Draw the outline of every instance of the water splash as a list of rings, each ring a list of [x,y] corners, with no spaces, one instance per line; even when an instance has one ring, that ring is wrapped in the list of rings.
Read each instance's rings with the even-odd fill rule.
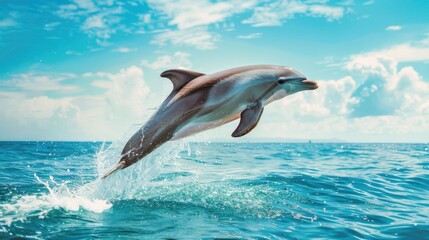
[[[162,173],[166,166],[176,159],[179,152],[187,145],[183,142],[176,142],[171,144],[167,144],[146,158],[130,167],[125,171],[119,171],[105,180],[100,180],[100,176],[118,160],[122,149],[123,142],[121,141],[111,143],[107,148],[104,142],[96,155],[97,173],[98,177],[91,182],[78,185],[69,181],[58,183],[51,175],[49,181],[44,181],[38,177],[36,173],[33,174],[37,182],[43,185],[48,192],[40,194],[19,196],[15,196],[9,203],[0,204],[0,225],[5,225],[9,226],[14,222],[19,221],[23,221],[27,218],[32,217],[44,218],[46,214],[55,209],[63,209],[67,211],[78,211],[83,210],[98,213],[108,210],[112,207],[112,202],[116,200],[132,199],[136,196],[151,183],[151,179],[155,178]]]
[[[147,187],[159,184],[160,183],[152,181],[158,177],[158,176],[167,172],[173,172],[179,170],[178,166],[179,152],[186,148],[187,143],[179,141],[167,143],[162,146],[142,160],[123,170],[119,170],[107,178],[102,180],[98,179],[92,184],[83,187],[81,191],[86,191],[86,195],[92,196],[97,198],[108,199],[111,201],[116,200],[132,199]],[[96,157],[98,177],[100,177],[109,169],[116,164],[120,157],[120,153],[122,149],[122,144],[113,143],[108,147],[102,146]]]
[[[103,144],[93,159],[95,163],[94,180],[80,184],[70,181],[57,183],[52,176],[48,181],[43,181],[35,174],[36,181],[45,187],[47,193],[25,196],[17,196],[6,204],[0,205],[0,209],[4,214],[5,223],[9,225],[13,222],[33,216],[44,218],[46,214],[55,209],[62,209],[66,211],[81,211],[101,213],[111,208],[116,202],[132,200],[140,201],[143,206],[154,207],[174,207],[178,204],[187,207],[197,207],[215,212],[220,211],[224,213],[240,216],[252,216],[260,218],[275,218],[289,216],[293,213],[278,206],[287,206],[297,211],[300,216],[304,214],[312,216],[311,212],[294,207],[295,203],[300,201],[297,195],[276,187],[272,187],[258,184],[259,179],[246,183],[240,173],[242,165],[236,165],[231,162],[220,169],[218,159],[209,159],[213,155],[200,152],[206,147],[205,142],[192,145],[184,141],[178,141],[166,143],[144,159],[124,170],[120,170],[103,180],[99,178],[119,160],[123,142],[119,141],[109,144]],[[247,174],[253,172],[246,169]]]
[[[51,175],[49,181],[42,181],[34,172],[34,176],[39,183],[43,184],[48,191],[48,194],[32,195],[27,195],[13,198],[11,202],[0,205],[2,219],[1,223],[10,226],[12,222],[18,221],[22,221],[29,217],[36,217],[43,218],[50,211],[54,209],[63,209],[69,211],[74,211],[83,210],[100,213],[110,208],[113,205],[106,200],[89,198],[87,196],[79,195],[78,191],[74,191],[68,187],[67,182],[57,183]]]

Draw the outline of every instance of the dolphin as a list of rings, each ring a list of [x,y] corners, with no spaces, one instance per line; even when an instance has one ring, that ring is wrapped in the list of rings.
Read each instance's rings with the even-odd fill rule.
[[[172,69],[162,72],[160,76],[171,80],[173,84],[173,90],[150,119],[132,136],[123,148],[118,164],[101,177],[103,179],[120,169],[125,169],[149,154],[167,141],[180,139],[230,122],[240,118],[240,122],[231,137],[242,137],[254,129],[260,120],[265,105],[295,93],[306,90],[314,90],[318,88],[317,83],[309,80],[302,74],[290,67],[271,65],[253,65],[234,68],[211,74],[207,74],[183,69]]]

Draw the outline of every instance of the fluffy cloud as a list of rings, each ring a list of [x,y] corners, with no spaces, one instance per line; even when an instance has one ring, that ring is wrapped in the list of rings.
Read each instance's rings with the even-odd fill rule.
[[[305,121],[309,122],[324,119],[331,116],[346,116],[348,113],[347,105],[351,95],[356,87],[356,83],[352,77],[345,77],[337,80],[320,80],[318,81],[319,88],[315,91],[301,93],[293,95],[289,97],[280,103],[281,107],[277,108],[278,114],[283,119],[286,115],[288,119],[295,119],[299,121]]]
[[[0,92],[0,102],[2,106],[0,113],[0,129],[3,138],[12,139],[36,139],[43,135],[46,139],[59,139],[64,140],[116,138],[133,124],[142,120],[149,89],[144,81],[144,75],[142,70],[135,65],[121,70],[117,73],[108,73],[102,72],[85,74],[76,77],[91,81],[91,85],[98,89],[97,94],[73,96],[57,98],[48,95],[53,89],[47,84],[41,85],[37,91],[26,88],[29,86],[20,84],[19,76],[9,83],[15,83],[14,89]],[[55,74],[50,77],[46,75],[43,81],[58,84],[58,76],[66,76],[62,74]],[[25,81],[26,75],[20,75]]]
[[[86,9],[95,9],[96,7],[96,6],[92,0],[74,0],[74,1],[77,5],[79,8]]]
[[[209,32],[206,27],[198,27],[182,30],[171,30],[165,31],[155,36],[151,43],[160,45],[162,46],[168,43],[175,45],[184,46],[193,46],[199,49],[213,49],[215,46],[215,42],[219,41],[220,35],[215,33]]]
[[[18,26],[17,18],[18,16],[16,12],[9,12],[7,17],[2,19],[0,19],[0,29],[5,29]],[[1,31],[0,33],[1,35]]]
[[[381,73],[368,75],[363,82],[358,81],[351,77],[347,77],[336,80],[319,80],[319,90],[295,94],[267,107],[260,124],[248,137],[254,138],[260,136],[265,136],[268,131],[273,138],[285,138],[300,139],[304,137],[312,139],[343,139],[349,141],[394,141],[398,142],[417,141],[427,141],[427,134],[429,130],[429,95],[429,84],[423,80],[412,67],[408,66],[389,73],[389,77],[384,77]],[[225,135],[232,129],[228,129]]]
[[[6,18],[1,20],[0,21],[0,28],[4,28],[16,26],[17,24],[17,23],[14,19],[10,18]]]
[[[252,34],[244,35],[239,35],[238,38],[245,39],[251,39],[260,38],[262,35],[262,33],[250,33]]]
[[[56,13],[59,17],[72,20],[80,24],[80,29],[91,37],[94,37],[99,45],[108,45],[107,41],[112,35],[119,31],[128,31],[128,29],[125,25],[121,23],[121,19],[120,15],[124,13],[125,11],[120,4],[114,4],[113,1],[106,1],[76,0],[69,4],[60,6]]]
[[[358,73],[363,80],[352,96],[349,107],[351,112],[351,117],[382,116],[403,116],[406,120],[410,116],[414,116],[414,121],[428,112],[429,97],[426,92],[429,92],[429,83],[423,80],[413,67],[407,66],[401,68],[397,67],[399,63],[423,61],[429,60],[429,43],[425,40],[417,42],[412,42],[401,44],[385,49],[355,55],[351,56],[345,67],[349,70]]]
[[[135,11],[135,6],[141,4],[136,2],[120,3],[115,3],[112,1],[105,1],[77,0],[65,5],[61,5],[56,13],[60,17],[72,20],[80,24],[80,29],[90,36],[96,38],[96,42],[101,45],[109,45],[108,40],[114,34],[119,32],[134,33],[142,33],[153,28],[153,16],[159,17],[157,20],[158,24],[157,29],[162,29],[161,33],[156,33],[152,43],[162,45],[169,43],[176,45],[183,45],[194,46],[200,49],[212,49],[219,35],[208,31],[207,25],[223,22],[228,18],[249,8],[256,4],[256,1],[248,1],[246,2],[238,1],[221,2],[180,0],[175,2],[167,1],[148,1],[149,7],[156,11],[158,14],[143,13],[135,14],[135,18],[126,16],[127,24],[122,23],[125,18],[122,15]],[[166,24],[170,28],[164,27]]]
[[[384,30],[389,31],[398,31],[402,29],[402,27],[398,25],[391,25],[393,26],[389,26]]]
[[[11,80],[5,81],[0,85],[1,86],[12,88],[19,89],[26,92],[38,92],[55,91],[66,92],[75,91],[79,89],[78,87],[68,84],[64,84],[64,81],[75,78],[76,76],[75,74],[65,73],[43,73],[29,72],[29,73],[13,75]]]
[[[398,70],[398,63],[394,58],[384,57],[377,55],[367,55],[364,59],[352,58],[347,67],[351,70],[357,70],[366,78],[353,94],[351,107],[352,111],[352,116],[359,117],[365,116],[384,115],[418,114],[426,109],[422,108],[429,100],[427,93],[429,90],[429,84],[421,79],[418,73],[410,66],[404,67]]]
[[[280,0],[276,1],[273,1],[267,4],[260,6],[256,7],[251,17],[243,21],[243,23],[258,27],[263,26],[278,26],[282,25],[285,20],[295,17],[295,15],[302,14],[315,17],[323,17],[330,21],[337,20],[343,17],[346,10],[342,7],[338,6],[329,6],[325,4],[321,4],[320,2],[307,2],[297,1]]]
[[[167,16],[169,25],[174,25],[180,30],[221,22],[232,16],[234,14],[239,13],[252,7],[257,3],[255,0],[247,1],[237,1],[239,0],[214,2],[206,0],[197,1],[187,0],[172,1],[164,0],[159,1],[151,0],[148,2],[151,7],[156,10]]]
[[[120,47],[120,48],[113,49],[112,51],[115,52],[123,53],[127,53],[138,50],[135,48]]]
[[[319,17],[323,17],[327,19],[327,21],[332,21],[337,20],[343,17],[345,10],[344,8],[324,5],[310,5],[308,9],[309,15],[312,16]]]
[[[265,136],[266,132],[270,132],[271,137],[302,139],[303,136],[318,139],[337,138],[352,141],[395,141],[399,142],[416,141],[427,141],[427,134],[429,130],[429,94],[429,83],[422,78],[412,66],[399,65],[400,61],[411,60],[402,54],[398,59],[382,54],[390,51],[375,51],[357,55],[353,55],[345,65],[346,70],[350,71],[351,76],[346,77],[335,80],[317,80],[319,86],[318,90],[299,93],[274,103],[267,107],[260,124],[250,135],[252,137]]]
[[[149,6],[158,11],[168,19],[168,26],[176,27],[156,35],[152,43],[162,45],[169,42],[175,45],[183,45],[194,46],[200,49],[210,49],[214,48],[216,42],[221,36],[208,30],[208,25],[223,23],[233,16],[248,11],[254,12],[251,17],[242,22],[254,26],[265,26],[282,25],[284,20],[292,18],[298,14],[302,14],[314,17],[323,17],[330,21],[339,19],[344,15],[345,11],[344,7],[334,6],[329,6],[324,2],[311,2],[278,0],[267,3],[263,2],[262,4],[255,1],[222,1],[218,2],[181,0],[173,2],[165,0],[159,1],[154,1],[150,0]],[[241,38],[256,38],[261,36],[257,33],[246,36],[241,36]]]
[[[406,62],[429,61],[429,36],[427,33],[425,39],[418,41],[408,42],[396,45],[386,48],[369,52],[358,54],[352,55],[349,60],[347,64],[347,68],[355,68],[350,65],[369,65],[373,66],[378,65],[376,58],[389,58],[393,59],[398,62]]]
[[[142,61],[142,65],[156,70],[162,69],[179,68],[186,68],[188,69],[192,67],[192,65],[189,59],[190,54],[183,52],[175,52],[172,56],[168,55],[164,55],[159,57],[155,60],[152,62],[145,60]]]
[[[336,80],[318,80],[319,89],[296,94],[274,103],[267,107],[260,124],[249,136],[251,138],[264,137],[295,138],[300,139],[304,137],[324,139],[334,137],[351,141],[386,141],[386,137],[392,141],[423,141],[429,129],[429,95],[429,86],[413,68],[409,66],[399,68],[396,60],[384,57],[375,59],[366,65],[351,65],[350,70],[358,73],[356,77],[347,76]],[[144,81],[144,72],[138,67],[132,66],[115,73],[100,72],[89,73],[79,76],[63,74],[43,75],[46,79],[42,81],[63,85],[67,78],[80,78],[90,83],[96,91],[92,94],[83,94],[57,98],[48,95],[53,90],[47,83],[33,91],[21,80],[34,73],[18,75],[8,83],[16,86],[0,93],[0,129],[3,138],[14,139],[36,139],[42,135],[47,139],[114,139],[131,128],[133,124],[143,122],[145,110],[148,106],[149,89]],[[237,123],[232,124],[220,129],[215,136],[223,136],[227,138]],[[155,68],[165,63],[160,58],[151,63]],[[188,56],[179,52],[174,55]]]
[[[212,29],[231,31],[234,26],[233,18],[250,12],[252,16],[241,22],[255,26],[263,26],[282,25],[284,21],[298,15],[317,17],[322,17],[330,21],[341,19],[347,10],[344,5],[334,6],[328,5],[326,1],[311,1],[285,0],[259,1],[255,0],[247,1],[236,0],[228,1],[215,1],[203,0],[199,1],[183,0],[172,1],[166,0],[148,0],[147,4],[151,10],[147,12],[136,12],[136,7],[145,3],[136,1],[120,2],[101,0],[75,0],[65,5],[61,5],[56,13],[59,17],[71,20],[79,24],[80,29],[91,37],[95,38],[98,45],[107,46],[112,35],[120,32],[130,34],[150,33],[154,35],[151,43],[161,45],[169,44],[195,47],[199,49],[212,49],[221,35]],[[260,37],[255,33],[247,38],[253,38]],[[152,31],[155,27],[158,31]]]
[[[142,70],[136,66],[132,66],[125,69],[121,69],[119,73],[114,74],[108,73],[96,73],[95,76],[105,78],[105,80],[97,80],[92,82],[92,85],[105,90],[103,97],[106,103],[114,113],[123,111],[125,109],[137,117],[142,117],[142,106],[146,97],[149,93],[149,89],[146,85],[143,79],[144,75]]]
[[[400,62],[428,61],[429,59],[429,45],[415,45],[408,43],[402,44],[378,51],[376,51],[360,55],[356,55],[352,57],[356,62],[366,57],[370,58],[375,55],[380,56],[388,57],[396,60]]]

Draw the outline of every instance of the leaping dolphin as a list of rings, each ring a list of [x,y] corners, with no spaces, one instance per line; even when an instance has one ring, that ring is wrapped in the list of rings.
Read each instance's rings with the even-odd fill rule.
[[[119,169],[125,169],[138,161],[169,140],[177,140],[227,123],[240,118],[240,122],[231,137],[240,137],[248,133],[255,128],[262,114],[265,105],[300,91],[318,89],[317,83],[307,80],[305,76],[292,68],[283,66],[267,65],[255,65],[235,68],[211,74],[207,74],[181,69],[173,69],[162,72],[160,76],[170,79],[173,84],[173,90],[146,124],[133,135],[123,148],[120,160],[115,167],[102,176],[102,180]]]

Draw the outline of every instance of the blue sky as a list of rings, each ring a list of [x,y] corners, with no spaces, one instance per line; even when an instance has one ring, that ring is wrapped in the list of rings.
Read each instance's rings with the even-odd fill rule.
[[[126,137],[143,123],[171,90],[171,82],[158,76],[165,69],[180,67],[208,73],[242,65],[255,64],[274,64],[294,67],[311,79],[319,82],[320,88],[315,91],[295,94],[267,107],[258,127],[246,136],[244,140],[289,138],[300,139],[339,139],[363,142],[429,142],[429,16],[426,12],[429,7],[429,1],[349,0],[335,1],[331,0],[203,1],[175,0],[146,1],[78,0],[46,1],[2,0],[0,12],[0,140],[109,140]],[[200,135],[199,139],[228,139],[237,122]]]

